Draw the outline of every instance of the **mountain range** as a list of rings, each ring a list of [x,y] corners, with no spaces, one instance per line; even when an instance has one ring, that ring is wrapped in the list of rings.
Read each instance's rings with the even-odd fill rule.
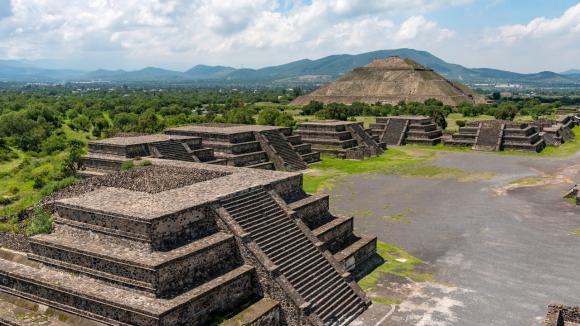
[[[30,62],[14,60],[0,60],[0,81],[15,82],[55,82],[78,81],[139,82],[201,82],[219,84],[227,83],[240,84],[319,84],[334,80],[350,70],[367,64],[373,60],[393,56],[398,56],[411,59],[434,70],[449,79],[472,85],[518,84],[531,86],[568,87],[580,87],[580,70],[573,69],[560,73],[547,71],[525,74],[489,68],[468,68],[458,64],[449,63],[425,51],[410,49],[395,49],[393,50],[383,50],[353,55],[345,54],[328,56],[317,60],[304,59],[277,66],[272,66],[259,69],[237,69],[233,67],[198,65],[184,72],[151,67],[133,71],[119,70],[105,70],[85,71],[61,69],[49,69],[36,66]]]

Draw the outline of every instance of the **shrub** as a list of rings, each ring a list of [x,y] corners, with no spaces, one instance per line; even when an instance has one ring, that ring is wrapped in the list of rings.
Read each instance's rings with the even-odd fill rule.
[[[152,162],[148,160],[143,160],[141,161],[135,166],[139,167],[143,167],[152,165]]]
[[[457,120],[456,123],[458,127],[464,127],[466,125],[466,121],[464,120]]]
[[[260,111],[257,118],[257,124],[262,125],[276,125],[276,122],[281,113],[279,110],[271,108],[267,108]]]
[[[34,209],[27,223],[25,235],[30,236],[43,233],[49,233],[52,229],[52,223],[53,219],[51,213],[45,210],[40,206],[34,207]]]
[[[293,128],[296,124],[296,122],[291,114],[286,112],[281,112],[279,116],[276,118],[275,125],[278,126],[284,127],[288,127]]]
[[[128,161],[124,161],[121,165],[121,170],[123,170],[123,171],[131,169],[135,167],[135,165],[133,161],[131,160],[126,160]]]

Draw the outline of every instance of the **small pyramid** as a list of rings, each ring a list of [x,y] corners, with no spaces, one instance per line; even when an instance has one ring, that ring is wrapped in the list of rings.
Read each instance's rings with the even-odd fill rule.
[[[337,103],[350,104],[357,102],[372,104],[376,103],[391,104],[395,105],[402,101],[407,102],[423,102],[428,99],[436,99],[447,105],[456,106],[464,102],[476,104],[485,103],[484,97],[477,94],[463,85],[446,79],[431,69],[423,66],[413,60],[396,57],[375,60],[363,67],[356,68],[339,79],[324,86],[307,95],[296,98],[291,104],[298,106],[308,105],[312,100],[324,103]]]

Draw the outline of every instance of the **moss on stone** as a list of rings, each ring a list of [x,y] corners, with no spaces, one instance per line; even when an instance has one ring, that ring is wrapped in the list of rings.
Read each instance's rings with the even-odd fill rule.
[[[385,243],[381,241],[377,241],[377,253],[384,259],[384,263],[359,281],[358,283],[364,291],[371,291],[383,277],[387,274],[395,275],[401,277],[408,278],[417,282],[431,281],[433,275],[429,273],[421,273],[416,271],[416,268],[425,264],[421,259],[413,256],[404,250],[393,245]]]

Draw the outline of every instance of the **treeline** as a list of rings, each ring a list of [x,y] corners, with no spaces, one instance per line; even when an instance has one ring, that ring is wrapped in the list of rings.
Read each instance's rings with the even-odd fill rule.
[[[323,119],[328,119],[345,120],[352,119],[357,116],[374,116],[379,117],[397,115],[424,115],[429,116],[435,120],[439,126],[445,129],[446,125],[445,118],[451,113],[460,113],[467,117],[472,117],[480,115],[488,115],[493,116],[497,119],[508,120],[512,120],[518,115],[528,115],[535,119],[547,115],[553,114],[557,108],[561,106],[560,102],[547,103],[543,103],[538,99],[534,99],[516,102],[510,101],[504,101],[494,104],[480,104],[476,105],[469,103],[464,103],[456,107],[450,107],[437,100],[430,99],[422,103],[409,103],[401,102],[397,105],[383,104],[378,103],[376,104],[354,103],[351,105],[332,103],[325,105],[319,102],[314,101],[302,108],[302,115],[314,115],[318,118]]]

